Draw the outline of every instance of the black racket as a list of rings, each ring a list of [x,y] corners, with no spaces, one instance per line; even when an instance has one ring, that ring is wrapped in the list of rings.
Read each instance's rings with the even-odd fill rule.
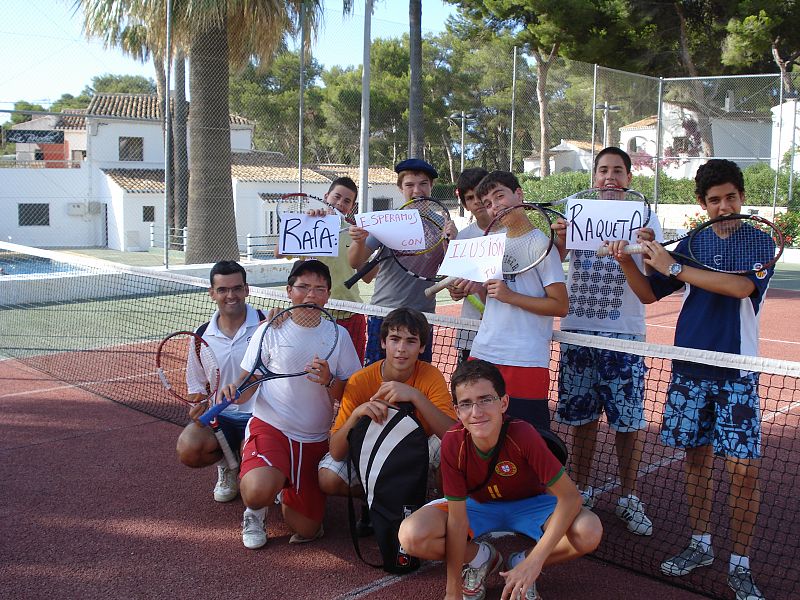
[[[521,204],[499,211],[485,231],[484,235],[506,233],[505,250],[502,263],[503,276],[512,276],[526,272],[542,262],[553,247],[554,235],[548,215],[542,208],[534,204]]]
[[[170,394],[181,401],[192,406],[208,401],[213,405],[215,401],[220,382],[220,371],[216,357],[208,344],[201,336],[189,331],[180,331],[169,335],[160,342],[156,355],[157,373],[163,385]],[[204,424],[212,429],[229,468],[233,469],[238,468],[238,461],[219,426],[216,417]]]
[[[735,214],[717,217],[702,223],[684,235],[662,243],[664,247],[686,242],[669,251],[671,255],[686,259],[703,268],[723,273],[742,274],[762,271],[773,267],[784,250],[784,235],[772,222],[756,215]],[[639,244],[630,244],[625,246],[623,251],[628,254],[646,253],[644,247]],[[601,246],[597,252],[598,257],[608,255],[608,246]]]
[[[313,304],[299,304],[280,311],[264,325],[259,338],[259,351],[254,364],[246,377],[237,389],[236,398],[244,391],[265,381],[282,378],[302,376],[310,373],[310,365],[315,358],[327,360],[335,350],[338,340],[338,327],[333,316],[325,309]],[[214,406],[200,417],[200,422],[207,423],[233,401],[227,398]]]
[[[440,202],[428,197],[418,197],[401,206],[400,210],[418,210],[421,218],[424,236],[424,248],[414,251],[409,251],[390,249],[382,245],[374,252],[370,258],[351,278],[344,282],[345,287],[350,288],[383,261],[392,258],[411,276],[428,281],[438,281],[444,277],[436,273],[445,257],[444,228],[450,217],[448,209]]]

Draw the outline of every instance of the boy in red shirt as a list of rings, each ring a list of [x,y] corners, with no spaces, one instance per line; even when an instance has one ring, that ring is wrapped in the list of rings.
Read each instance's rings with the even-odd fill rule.
[[[441,468],[445,498],[430,503],[413,514],[402,523],[399,533],[400,543],[409,554],[425,559],[447,561],[446,599],[482,600],[486,592],[486,580],[502,566],[502,557],[489,542],[474,543],[473,538],[494,531],[515,531],[537,541],[530,551],[512,554],[501,576],[506,580],[501,599],[538,599],[535,582],[544,566],[571,560],[594,550],[600,542],[603,528],[598,517],[582,505],[582,499],[576,487],[534,427],[525,421],[503,418],[509,402],[502,375],[494,365],[482,360],[473,360],[460,365],[451,378],[451,390],[459,421],[443,437],[441,451]]]

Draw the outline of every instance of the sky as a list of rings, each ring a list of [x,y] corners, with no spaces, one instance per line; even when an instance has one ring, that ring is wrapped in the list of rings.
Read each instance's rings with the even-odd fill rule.
[[[0,21],[0,109],[10,110],[16,101],[23,100],[47,106],[65,93],[77,96],[91,81],[94,76],[106,74],[130,74],[153,78],[153,67],[126,57],[118,51],[104,49],[101,42],[87,41],[81,30],[81,15],[74,10],[75,0],[0,0],[3,9]],[[361,64],[364,12],[364,3],[357,0],[354,15],[342,17],[341,0],[323,0],[324,18],[311,54],[325,67]],[[408,3],[402,0],[374,0],[375,7],[371,23],[372,39],[398,37],[408,31]],[[455,13],[455,7],[438,0],[422,0],[423,34],[441,32],[448,16]],[[0,121],[6,120],[0,113]]]

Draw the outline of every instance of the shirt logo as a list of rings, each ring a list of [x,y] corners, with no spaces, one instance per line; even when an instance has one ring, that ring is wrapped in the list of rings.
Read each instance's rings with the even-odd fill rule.
[[[767,276],[767,270],[763,268],[763,263],[756,263],[753,265],[753,269],[755,272],[755,274],[758,279],[765,279]]]
[[[509,461],[502,461],[497,464],[495,468],[495,472],[499,475],[504,477],[508,477],[512,476],[516,474],[518,470],[515,464]]]

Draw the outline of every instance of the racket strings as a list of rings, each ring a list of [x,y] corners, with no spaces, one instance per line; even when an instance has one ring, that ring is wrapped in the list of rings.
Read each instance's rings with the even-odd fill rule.
[[[161,344],[158,354],[159,376],[165,386],[184,401],[189,401],[189,396],[193,394],[200,394],[204,397],[208,396],[215,392],[218,381],[218,367],[216,359],[210,347],[192,334],[186,333],[171,336]]]
[[[771,224],[745,217],[728,219],[708,223],[696,231],[690,238],[688,243],[690,256],[696,261],[712,270],[726,272],[741,272],[758,271],[773,265],[779,255],[782,247],[781,234]]]
[[[288,374],[304,372],[315,358],[328,359],[333,352],[338,338],[336,325],[331,315],[319,308],[301,307],[294,307],[280,313],[269,323],[262,339],[261,359],[267,370],[272,373]]]
[[[535,205],[525,204],[506,209],[498,214],[487,229],[485,234],[506,233],[506,240],[503,261],[503,273],[508,274],[517,274],[528,270],[543,260],[552,247],[553,235],[551,228],[551,222],[545,211]]]

